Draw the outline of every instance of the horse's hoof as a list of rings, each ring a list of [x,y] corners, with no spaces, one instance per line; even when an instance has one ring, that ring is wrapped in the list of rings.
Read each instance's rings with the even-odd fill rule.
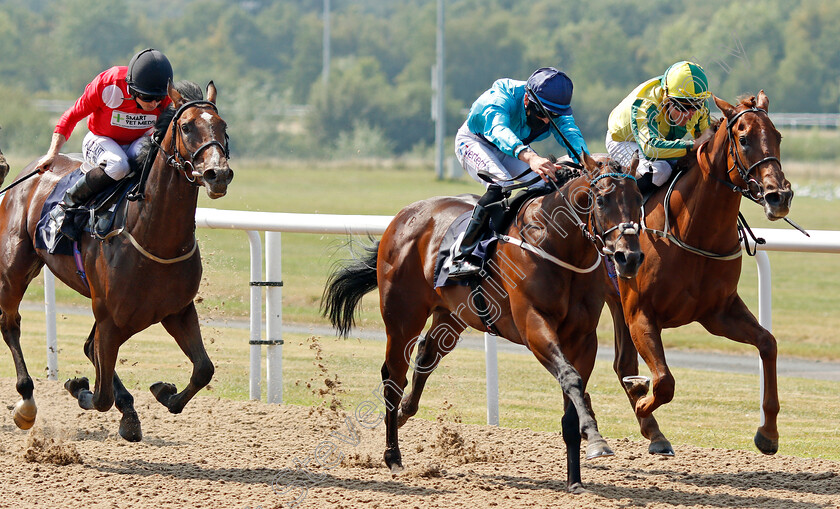
[[[384,459],[386,464],[390,470],[392,474],[396,474],[402,472],[404,469],[401,459],[401,454],[399,450],[395,450],[387,449],[384,454]]]
[[[651,442],[649,446],[649,453],[652,454],[671,457],[676,456],[672,446],[668,440],[658,440],[660,441]]]
[[[614,453],[605,440],[598,440],[588,444],[586,448],[586,453],[585,458],[588,460],[604,457],[614,456]]]
[[[142,438],[142,432],[139,418],[136,412],[128,412],[123,415],[120,422],[119,433],[121,437],[130,442],[139,442]]]
[[[26,430],[30,429],[34,424],[37,414],[37,407],[32,399],[25,400],[21,399],[15,406],[13,412],[13,419],[16,425],[19,429]]]
[[[574,483],[567,486],[567,491],[572,494],[578,495],[582,494],[589,493],[589,491],[585,489],[582,483]]]
[[[155,397],[160,403],[169,408],[169,402],[171,399],[177,392],[176,386],[174,384],[162,382],[156,382],[150,386],[150,390]]]
[[[754,438],[754,442],[756,446],[762,453],[767,455],[771,455],[775,454],[778,450],[778,438],[774,439],[769,438],[763,435],[759,429],[756,434]]]
[[[80,378],[67,379],[64,385],[65,389],[75,398],[78,399],[79,393],[83,390],[89,391],[89,380],[85,377],[78,377]]]
[[[628,395],[632,397],[634,401],[644,396],[648,393],[651,379],[645,376],[626,376],[622,378],[622,382]]]

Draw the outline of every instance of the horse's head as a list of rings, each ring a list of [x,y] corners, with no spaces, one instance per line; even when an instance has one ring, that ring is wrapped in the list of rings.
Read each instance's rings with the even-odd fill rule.
[[[8,174],[10,168],[5,158],[0,151],[0,186],[2,184]]]
[[[788,214],[793,195],[789,181],[785,178],[780,160],[780,150],[781,136],[767,115],[769,100],[763,90],[757,95],[742,100],[736,107],[714,96],[715,103],[725,116],[725,123],[721,128],[725,129],[728,142],[727,164],[729,178],[735,186],[741,187],[745,194],[764,206],[764,211],[767,218],[774,221],[783,218]]]
[[[595,160],[587,154],[583,152],[583,164],[588,176],[591,195],[590,227],[595,237],[603,244],[602,252],[613,259],[618,275],[623,278],[634,278],[644,258],[639,241],[642,197],[634,178],[639,159],[635,156],[628,172],[613,160]]]
[[[6,160],[1,151],[0,152],[0,186],[2,184],[8,174],[10,168]]]
[[[206,189],[210,198],[215,199],[226,195],[228,184],[232,181],[233,173],[228,162],[229,155],[225,121],[219,116],[215,103],[217,91],[212,80],[207,87],[207,100],[186,100],[170,82],[168,94],[173,102],[176,112],[172,120],[171,143],[175,147],[171,156],[174,165],[182,171],[188,180]]]

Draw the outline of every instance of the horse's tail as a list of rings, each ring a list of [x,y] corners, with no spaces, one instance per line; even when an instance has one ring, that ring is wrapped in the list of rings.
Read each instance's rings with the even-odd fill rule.
[[[347,264],[339,266],[328,278],[321,302],[321,309],[322,315],[327,317],[340,336],[346,337],[355,323],[354,313],[363,296],[378,287],[376,266],[379,240],[372,245],[363,247],[365,252],[361,258],[357,257],[351,258]]]

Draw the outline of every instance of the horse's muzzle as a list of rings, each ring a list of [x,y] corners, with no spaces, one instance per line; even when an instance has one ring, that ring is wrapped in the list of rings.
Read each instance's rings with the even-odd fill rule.
[[[618,249],[613,253],[613,258],[618,276],[626,279],[630,279],[635,277],[644,259],[644,254],[641,250],[623,249]]]
[[[228,166],[220,167],[211,168],[205,169],[201,175],[205,187],[210,198],[215,199],[222,197],[226,194],[228,185],[232,181],[234,173]]]
[[[764,198],[764,204],[765,214],[768,219],[772,221],[778,220],[786,217],[789,211],[793,196],[793,192],[788,185],[787,189],[769,191],[765,191]]]

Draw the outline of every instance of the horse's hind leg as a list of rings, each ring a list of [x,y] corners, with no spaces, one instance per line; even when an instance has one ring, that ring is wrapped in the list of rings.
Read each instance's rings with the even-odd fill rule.
[[[700,322],[710,333],[726,337],[735,341],[753,345],[758,349],[762,363],[763,379],[762,421],[754,438],[755,445],[763,454],[775,454],[778,449],[778,440],[777,417],[780,407],[778,395],[776,366],[777,354],[777,343],[775,337],[760,325],[738,295],[715,315],[703,318]]]
[[[625,321],[621,303],[608,298],[608,302],[613,319],[615,335],[615,357],[613,367],[634,411],[637,400],[647,392],[647,386],[633,385],[629,386],[624,383],[625,377],[638,375],[638,358],[637,351]],[[642,435],[650,441],[649,448],[649,453],[670,456],[674,455],[673,447],[661,431],[655,418],[652,414],[646,417],[637,417]]]
[[[398,436],[398,407],[401,402],[406,384],[406,376],[409,366],[408,362],[415,343],[420,334],[430,313],[429,307],[423,310],[420,296],[413,292],[397,291],[392,284],[380,285],[381,309],[387,337],[386,358],[381,370],[386,408],[385,422],[386,426],[386,450],[384,454],[385,461],[392,473],[400,472],[403,468]]]
[[[410,393],[403,398],[399,408],[397,422],[400,427],[418,411],[419,402],[427,380],[442,358],[453,350],[459,340],[460,334],[465,329],[465,325],[447,310],[439,310],[434,313],[432,324],[424,339],[419,343],[417,355],[413,367],[414,368]]]
[[[171,413],[180,413],[193,396],[201,389],[210,383],[214,372],[214,367],[206,351],[202,340],[197,313],[192,302],[180,312],[164,318],[161,322],[164,327],[175,339],[177,343],[193,364],[193,369],[188,386],[178,394],[174,384],[161,382],[157,382],[149,388],[159,402],[168,408]]]
[[[20,316],[16,309],[13,316],[8,310],[0,314],[0,329],[6,343],[11,351],[17,377],[16,388],[22,399],[15,406],[13,412],[13,419],[18,428],[26,430],[33,426],[37,413],[37,409],[33,397],[34,384],[27,369],[20,344]]]

